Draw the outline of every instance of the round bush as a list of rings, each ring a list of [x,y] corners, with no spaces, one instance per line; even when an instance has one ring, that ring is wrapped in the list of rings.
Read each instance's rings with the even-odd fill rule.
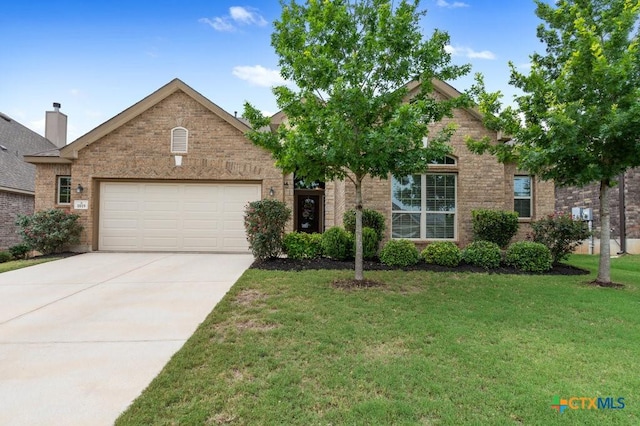
[[[458,266],[462,258],[460,249],[452,242],[434,242],[430,244],[422,251],[421,256],[426,263],[450,267],[454,267]]]
[[[283,241],[283,249],[289,258],[298,260],[303,259],[311,259],[320,257],[322,251],[322,247],[321,243],[322,239],[321,234],[315,233],[312,234],[294,231],[284,236]]]
[[[340,227],[335,226],[325,231],[322,235],[322,249],[325,256],[338,260],[342,260],[351,259],[353,256],[353,252],[354,242],[352,234]]]
[[[462,252],[462,260],[471,265],[478,266],[487,269],[494,269],[499,267],[502,257],[500,247],[495,243],[487,241],[474,241],[465,248]]]
[[[19,228],[19,232],[22,237],[25,244],[43,254],[55,253],[80,241],[80,237],[83,227],[78,223],[79,215],[56,209],[49,209],[36,212],[32,215],[18,215],[16,222]]]
[[[362,223],[363,229],[366,227],[371,228],[375,231],[379,242],[383,239],[385,227],[385,216],[375,210],[367,209],[363,209],[362,214]],[[354,208],[344,212],[343,219],[344,229],[353,234],[355,233],[356,215]]]
[[[13,259],[13,258],[12,254],[8,251],[0,251],[0,263],[8,262],[9,261]]]
[[[291,214],[291,210],[282,201],[266,199],[257,201],[251,202],[245,207],[244,224],[250,248],[254,256],[258,260],[264,260],[269,258],[278,257],[282,250],[282,240],[284,233],[284,227]]]
[[[31,249],[28,244],[22,243],[9,247],[8,251],[12,254],[15,259],[26,259],[30,253]]]
[[[392,266],[404,267],[417,264],[420,258],[419,252],[414,243],[405,239],[399,239],[395,240],[390,240],[385,244],[380,253],[380,258],[381,262],[387,265]]]
[[[507,264],[525,272],[544,272],[550,270],[552,266],[552,256],[548,247],[540,243],[525,241],[522,241],[511,244],[507,250],[505,260]]]
[[[496,243],[500,247],[506,247],[511,239],[517,232],[519,228],[518,213],[511,211],[490,210],[486,209],[472,210],[472,221],[474,240],[481,241],[488,241]]]

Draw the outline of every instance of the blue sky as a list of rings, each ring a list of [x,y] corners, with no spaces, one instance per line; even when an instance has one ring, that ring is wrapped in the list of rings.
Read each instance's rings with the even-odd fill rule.
[[[236,111],[240,114],[246,99],[265,112],[274,113],[277,109],[270,87],[281,83],[278,71],[278,60],[270,44],[271,23],[280,17],[280,3],[276,0],[202,0],[56,1],[27,0],[7,2],[0,13],[0,39],[4,42],[0,64],[0,111],[43,135],[45,110],[51,110],[53,101],[62,103],[61,111],[68,115],[68,143],[114,116],[177,77],[232,114]],[[515,91],[509,85],[508,60],[526,69],[531,54],[544,49],[535,36],[535,28],[539,24],[533,0],[422,0],[421,7],[429,12],[423,21],[424,34],[428,37],[435,28],[448,32],[451,38],[450,48],[455,63],[471,63],[474,72],[483,72],[489,90],[501,90],[509,101]],[[471,77],[451,83],[462,92],[472,83]]]

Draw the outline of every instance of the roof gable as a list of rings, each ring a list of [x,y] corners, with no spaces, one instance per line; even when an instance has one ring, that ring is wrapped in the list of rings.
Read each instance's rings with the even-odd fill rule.
[[[0,188],[7,190],[25,191],[32,193],[35,188],[35,167],[23,161],[23,156],[36,152],[55,149],[55,145],[47,139],[0,112]]]
[[[159,103],[177,91],[182,91],[214,114],[218,116],[235,128],[244,133],[251,128],[243,122],[227,112],[180,80],[176,78],[167,84],[119,114],[64,147],[60,151],[60,157],[68,159],[76,158],[79,151],[122,126]]]

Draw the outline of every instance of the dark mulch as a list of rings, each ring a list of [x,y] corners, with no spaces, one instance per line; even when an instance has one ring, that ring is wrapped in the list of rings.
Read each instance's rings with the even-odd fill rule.
[[[67,252],[56,253],[45,255],[38,255],[33,257],[29,257],[29,259],[38,259],[59,258],[65,258],[77,255],[82,254],[82,253],[66,251]]]
[[[596,280],[589,282],[588,285],[599,287],[609,288],[620,289],[625,287],[624,284],[617,283],[611,282],[603,282]]]
[[[255,261],[250,268],[254,269],[292,271],[313,270],[354,270],[354,261],[341,261],[325,258],[301,260],[295,260],[287,258],[275,258],[262,261]],[[365,271],[384,270],[422,271],[445,272],[485,272],[501,274],[530,274],[508,266],[502,266],[496,269],[488,270],[478,267],[466,264],[462,264],[457,267],[452,268],[429,264],[422,262],[416,265],[403,268],[391,267],[384,264],[376,260],[366,260],[363,265]],[[589,271],[569,265],[561,264],[554,266],[551,270],[539,275],[584,275],[589,274]]]

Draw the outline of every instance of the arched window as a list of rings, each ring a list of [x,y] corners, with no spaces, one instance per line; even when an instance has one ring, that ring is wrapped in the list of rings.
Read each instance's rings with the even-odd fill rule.
[[[188,141],[188,130],[182,127],[176,127],[171,130],[171,153],[187,153]]]

